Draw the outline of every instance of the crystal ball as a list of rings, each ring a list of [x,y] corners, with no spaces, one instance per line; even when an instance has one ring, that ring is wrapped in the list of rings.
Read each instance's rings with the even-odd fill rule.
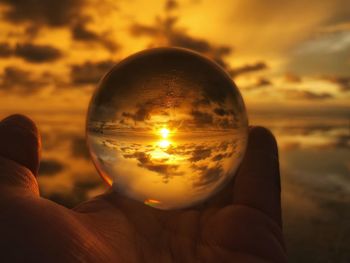
[[[175,48],[158,48],[147,50],[134,54],[118,63],[103,77],[90,102],[87,120],[87,142],[92,159],[101,177],[117,192],[122,195],[160,209],[180,209],[198,204],[209,198],[219,191],[231,180],[243,157],[247,143],[248,121],[244,103],[239,91],[230,77],[222,68],[213,61],[199,54],[185,49]]]

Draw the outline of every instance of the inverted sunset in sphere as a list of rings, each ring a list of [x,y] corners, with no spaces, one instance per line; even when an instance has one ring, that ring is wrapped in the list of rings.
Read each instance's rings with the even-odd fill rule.
[[[102,177],[119,193],[133,199],[161,209],[175,209],[188,207],[200,203],[213,195],[229,182],[241,162],[247,144],[248,122],[243,100],[237,88],[225,71],[212,61],[196,53],[184,49],[174,48],[158,48],[140,52],[125,59],[112,68],[101,81],[90,103],[87,121],[87,141],[93,161]]]

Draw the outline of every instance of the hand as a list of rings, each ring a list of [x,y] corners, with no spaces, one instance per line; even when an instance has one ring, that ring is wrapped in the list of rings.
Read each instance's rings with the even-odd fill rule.
[[[2,262],[159,262],[216,262],[286,262],[286,255],[283,241],[281,217],[279,168],[276,142],[272,134],[264,128],[253,128],[250,132],[247,152],[233,183],[229,185],[212,199],[198,207],[177,211],[161,211],[121,196],[114,192],[110,192],[83,203],[71,210],[49,200],[40,197],[36,177],[38,170],[40,155],[40,139],[35,124],[25,116],[15,115],[0,122],[0,246]]]

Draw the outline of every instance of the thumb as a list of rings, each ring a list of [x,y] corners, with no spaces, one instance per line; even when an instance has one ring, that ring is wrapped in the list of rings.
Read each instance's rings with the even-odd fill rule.
[[[260,210],[276,221],[280,226],[282,225],[281,214],[281,203],[280,194],[281,190],[277,143],[274,137],[270,131],[261,127],[255,127],[250,132],[248,141],[247,152],[239,170],[236,176],[234,190],[233,201],[235,204],[244,205]]]
[[[38,193],[38,189],[36,180],[34,176],[36,176],[38,172],[40,156],[41,143],[39,134],[36,126],[33,121],[26,117],[21,115],[13,115],[6,118],[0,122],[0,183],[3,186],[23,186],[32,190]]]

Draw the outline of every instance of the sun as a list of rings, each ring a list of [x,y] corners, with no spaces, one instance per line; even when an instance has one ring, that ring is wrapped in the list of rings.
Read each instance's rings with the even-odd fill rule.
[[[169,129],[165,128],[162,128],[160,131],[161,137],[164,139],[168,138],[170,132]]]
[[[163,140],[159,141],[158,145],[162,148],[168,148],[170,146],[170,142],[167,140]]]

